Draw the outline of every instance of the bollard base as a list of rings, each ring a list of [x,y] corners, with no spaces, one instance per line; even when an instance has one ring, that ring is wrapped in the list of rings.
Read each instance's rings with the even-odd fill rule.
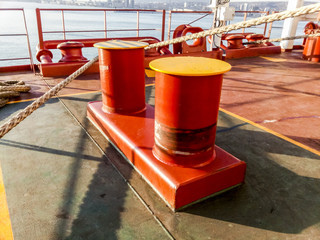
[[[125,115],[109,113],[105,113],[102,109],[102,101],[88,103],[87,115],[90,120],[127,158],[127,159],[146,181],[161,197],[174,212],[191,204],[239,185],[244,181],[246,166],[244,162],[231,155],[215,145],[216,158],[213,162],[203,167],[196,168],[192,168],[177,166],[171,166],[161,162],[154,157],[152,150],[154,143],[154,110],[151,106],[147,105],[146,111],[132,115]]]

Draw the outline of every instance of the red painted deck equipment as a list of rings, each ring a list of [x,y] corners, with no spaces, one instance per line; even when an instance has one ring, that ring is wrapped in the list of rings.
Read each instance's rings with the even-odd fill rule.
[[[320,37],[307,37],[304,42],[303,59],[314,62],[320,62]],[[315,22],[310,22],[306,24],[304,32],[306,33],[304,34],[315,34],[320,33],[320,27],[319,25],[314,23]],[[319,12],[318,18],[320,19],[320,14]]]
[[[150,67],[156,71],[156,96],[155,110],[150,106],[145,104],[144,67],[144,42],[111,41],[95,44],[99,48],[100,70],[102,89],[103,101],[88,103],[87,114],[89,118],[127,158],[132,165],[161,197],[174,212],[183,207],[241,184],[244,180],[246,164],[218,147],[214,145],[223,73],[229,71],[231,67],[228,63],[214,59],[199,57],[174,57],[155,60],[150,63]]]
[[[253,57],[262,55],[273,54],[281,54],[281,47],[275,45],[271,43],[251,44],[243,43],[244,38],[249,42],[247,43],[258,41],[256,40],[261,40],[265,39],[264,34],[242,33],[236,33],[232,34],[224,34],[221,39],[227,41],[227,46],[223,44],[222,40],[221,48],[225,51],[225,59],[241,58],[246,57]],[[245,47],[244,44],[248,44]]]

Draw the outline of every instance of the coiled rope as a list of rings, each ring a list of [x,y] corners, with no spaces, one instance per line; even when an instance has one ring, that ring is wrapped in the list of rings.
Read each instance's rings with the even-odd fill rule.
[[[5,82],[0,82],[0,108],[4,106],[8,103],[10,97],[19,97],[21,92],[26,92],[30,91],[31,87],[24,84],[26,83],[22,81],[3,81]]]
[[[288,10],[283,12],[273,14],[242,22],[221,27],[212,29],[197,33],[188,35],[165,41],[149,45],[145,49],[147,50],[153,48],[165,46],[171,44],[181,43],[182,42],[199,38],[205,37],[216,34],[220,34],[226,32],[243,28],[247,28],[253,26],[259,25],[264,23],[268,23],[294,17],[296,17],[312,13],[319,12],[320,10],[320,3],[317,3],[292,10]]]
[[[221,27],[197,33],[153,44],[152,44],[145,48],[146,50],[159,47],[182,42],[212,35],[219,34],[230,31],[262,24],[285,19],[295,17],[320,11],[320,3],[317,3],[299,8],[294,10],[286,11],[279,13],[277,13],[251,20],[245,21],[239,23]],[[63,88],[90,67],[98,60],[98,56],[97,56],[91,60],[53,88],[37,99],[23,110],[0,127],[0,139],[7,133],[48,100],[59,92]]]

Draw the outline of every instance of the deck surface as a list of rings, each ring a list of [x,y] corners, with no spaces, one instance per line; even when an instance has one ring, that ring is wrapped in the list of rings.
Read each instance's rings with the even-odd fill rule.
[[[191,206],[174,214],[117,151],[86,118],[86,106],[88,102],[101,99],[99,75],[81,76],[60,92],[58,98],[53,98],[0,140],[0,167],[5,189],[11,224],[15,240],[35,239],[226,239],[319,239],[320,233],[320,87],[320,64],[303,61],[299,52],[270,56],[230,60],[233,69],[224,76],[224,80],[216,141],[217,145],[247,163],[246,183],[233,190]],[[24,73],[0,74],[0,80],[22,79],[32,86],[32,91],[0,109],[0,124],[29,104],[28,100],[40,95],[64,78],[44,78]],[[154,91],[153,78],[146,77],[146,97],[149,104],[154,105]],[[0,220],[0,230],[5,228]]]

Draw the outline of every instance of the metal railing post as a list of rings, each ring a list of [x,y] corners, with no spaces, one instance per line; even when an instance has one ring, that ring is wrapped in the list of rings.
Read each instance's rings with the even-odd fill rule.
[[[267,29],[268,23],[265,23],[264,30],[263,36],[264,35],[265,36]],[[269,11],[268,12],[267,10],[266,15],[269,15]]]
[[[273,24],[273,23],[272,21],[269,25],[268,36],[266,37],[270,38]],[[272,14],[276,13],[277,12],[273,11]]]
[[[246,21],[247,17],[247,12],[245,12],[244,16],[243,21]],[[245,32],[245,28],[243,28],[242,31],[243,34]]]
[[[27,41],[27,45],[30,59],[30,65],[31,69],[35,74],[35,69],[34,65],[33,58],[31,50],[30,41],[28,31],[26,20],[25,14],[24,10],[22,10],[24,22],[25,29]]]
[[[105,37],[106,39],[107,37],[107,15],[106,17],[107,13],[108,12],[104,11],[104,25],[105,35],[104,33]]]
[[[63,31],[64,40],[66,40],[66,36],[65,25],[64,14],[64,10],[61,10],[62,19]]]
[[[139,13],[140,13],[138,9],[137,14],[137,37],[139,37]]]
[[[169,11],[168,24],[168,40],[170,40],[171,34],[171,27],[172,17],[172,13],[173,12]]]
[[[39,44],[39,48],[42,49],[43,49],[44,46],[43,41],[43,32],[42,27],[41,16],[40,9],[38,8],[35,9],[36,13],[37,24],[38,30]]]
[[[166,22],[165,15],[166,17],[166,12],[163,8],[162,13],[162,28],[161,37],[161,41],[164,41],[165,33],[165,20]]]

